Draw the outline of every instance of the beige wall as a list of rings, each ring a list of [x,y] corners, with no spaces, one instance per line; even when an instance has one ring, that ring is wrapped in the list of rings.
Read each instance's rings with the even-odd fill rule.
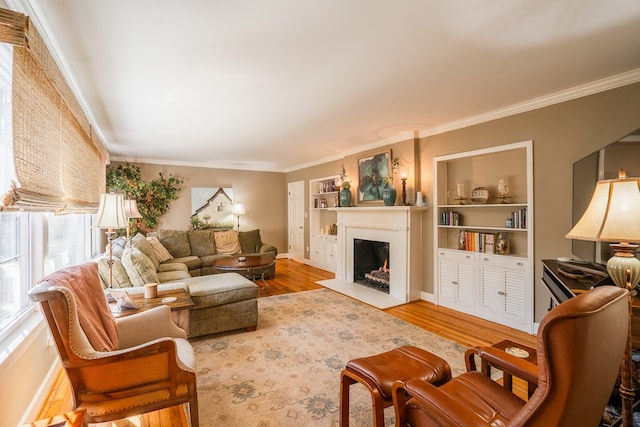
[[[189,229],[191,212],[191,187],[233,187],[234,201],[243,203],[247,214],[240,216],[240,231],[246,231],[260,228],[263,242],[271,244],[277,247],[280,253],[287,252],[286,228],[287,220],[287,192],[284,173],[260,172],[237,170],[149,164],[136,164],[141,168],[142,179],[149,181],[158,178],[158,173],[163,172],[166,176],[170,173],[183,181],[179,195],[179,199],[171,203],[169,211],[160,220],[158,228],[184,230]]]

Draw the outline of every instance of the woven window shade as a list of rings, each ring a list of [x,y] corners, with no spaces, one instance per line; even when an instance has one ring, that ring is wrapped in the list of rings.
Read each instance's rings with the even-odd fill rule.
[[[18,46],[26,46],[25,32],[27,25],[27,19],[25,15],[5,9],[0,9],[0,42],[12,44]]]
[[[62,153],[60,145],[61,137],[60,96],[42,70],[25,48],[14,47],[13,64],[13,120],[14,162],[17,184],[13,186],[10,199],[3,202],[8,207],[28,210],[61,211],[65,206],[61,172]]]
[[[94,132],[81,107],[39,34],[27,21],[26,28],[28,44],[26,48],[14,46],[13,63],[13,147],[16,178],[13,186],[1,197],[0,210],[15,209],[67,212],[96,212],[101,194],[105,188],[105,173],[109,155],[101,140]],[[2,17],[0,13],[0,28],[2,25]]]

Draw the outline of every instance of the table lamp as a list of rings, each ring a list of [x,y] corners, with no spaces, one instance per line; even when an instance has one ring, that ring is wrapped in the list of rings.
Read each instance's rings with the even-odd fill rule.
[[[621,168],[618,179],[604,180],[598,182],[586,211],[570,232],[566,236],[567,238],[592,241],[615,242],[610,244],[615,254],[607,261],[607,270],[614,283],[618,286],[629,290],[628,301],[629,312],[628,319],[628,334],[626,348],[621,367],[621,377],[620,394],[622,401],[622,420],[625,427],[633,427],[633,403],[635,394],[633,383],[632,354],[632,332],[631,328],[632,310],[632,299],[636,285],[640,280],[640,261],[634,255],[639,246],[629,242],[640,242],[640,178],[627,178],[625,171]]]
[[[112,250],[112,242],[115,235],[114,229],[122,229],[127,227],[128,221],[125,216],[124,203],[124,198],[122,194],[112,193],[103,193],[101,195],[99,207],[93,227],[109,230],[106,233],[108,244],[108,256],[109,280],[108,287],[112,288],[112,267],[113,263]]]
[[[237,216],[237,222],[238,230],[239,232],[240,224],[240,219],[239,221],[240,215],[246,214],[244,207],[242,203],[236,203],[233,205],[232,214],[233,214]]]
[[[125,217],[127,221],[126,228],[126,233],[127,239],[131,238],[130,237],[130,219],[143,218],[139,211],[137,207],[137,203],[135,199],[124,199],[124,205]]]

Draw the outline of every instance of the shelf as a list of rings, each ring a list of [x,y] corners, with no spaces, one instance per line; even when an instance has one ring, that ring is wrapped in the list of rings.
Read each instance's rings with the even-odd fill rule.
[[[472,225],[466,225],[468,226],[462,225],[455,226],[445,225],[440,225],[440,224],[436,227],[444,229],[456,229],[475,230],[479,230],[500,231],[509,232],[513,231],[526,232],[529,230],[525,228],[512,228],[500,227]]]
[[[321,196],[333,195],[337,195],[340,193],[337,191],[331,191],[331,192],[313,193],[312,196],[323,197]]]
[[[442,205],[438,205],[438,208],[454,209],[457,208],[516,208],[520,208],[527,207],[527,204],[523,203],[509,204],[490,204],[487,203],[483,204],[464,204]]]
[[[459,253],[466,253],[484,255],[499,257],[512,258],[516,258],[527,259],[527,256],[525,254],[513,253],[506,255],[495,253],[491,253],[472,251],[463,250],[454,248],[446,248],[442,247],[437,250],[442,250],[451,251]]]

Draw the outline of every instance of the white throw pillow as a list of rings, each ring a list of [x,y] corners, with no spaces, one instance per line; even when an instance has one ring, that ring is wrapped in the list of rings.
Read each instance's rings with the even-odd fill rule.
[[[143,286],[147,283],[158,283],[157,271],[152,260],[137,248],[128,248],[123,252],[122,263],[133,286]]]

